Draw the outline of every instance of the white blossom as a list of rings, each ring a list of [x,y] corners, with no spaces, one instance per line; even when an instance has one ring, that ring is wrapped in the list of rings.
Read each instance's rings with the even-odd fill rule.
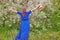
[[[5,18],[1,18],[4,20],[5,20]]]
[[[15,21],[12,22],[15,23]]]
[[[10,27],[13,25],[9,24],[9,28]]]
[[[6,21],[7,24],[9,21]]]

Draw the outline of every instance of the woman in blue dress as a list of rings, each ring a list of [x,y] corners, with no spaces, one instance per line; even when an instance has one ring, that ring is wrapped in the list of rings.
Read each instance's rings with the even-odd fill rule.
[[[22,12],[14,10],[12,7],[9,9],[10,11],[15,12],[20,15],[21,20],[20,29],[17,35],[14,39],[15,40],[28,40],[30,28],[29,15],[30,14],[34,11],[39,8],[42,9],[42,6],[41,8],[39,3],[34,9],[27,11],[26,12],[26,8],[23,8]]]

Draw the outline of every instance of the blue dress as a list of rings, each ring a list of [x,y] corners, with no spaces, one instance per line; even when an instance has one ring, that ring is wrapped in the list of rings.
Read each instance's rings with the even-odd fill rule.
[[[31,12],[31,10],[27,11],[25,16],[23,18],[22,14],[23,13],[18,11],[17,14],[19,14],[21,19],[20,29],[17,35],[14,39],[15,40],[28,40],[30,28],[29,15]]]

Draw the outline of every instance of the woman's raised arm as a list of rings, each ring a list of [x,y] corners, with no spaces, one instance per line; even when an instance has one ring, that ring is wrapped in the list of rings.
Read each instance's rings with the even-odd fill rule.
[[[17,10],[12,7],[11,7],[7,10],[10,11],[17,13]]]
[[[33,12],[38,9],[43,10],[45,6],[46,5],[39,3],[41,4],[39,4],[34,8],[31,10]]]

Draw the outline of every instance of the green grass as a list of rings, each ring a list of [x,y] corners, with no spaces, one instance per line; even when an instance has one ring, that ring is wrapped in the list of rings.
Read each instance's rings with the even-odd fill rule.
[[[17,33],[17,30],[13,29],[12,31],[10,28],[4,27],[5,28],[0,28],[0,40],[12,40]]]
[[[40,31],[38,31],[34,32],[30,31],[29,38],[29,40],[60,40],[60,31],[50,31],[46,30],[48,31],[44,30],[46,31],[42,30]],[[0,40],[13,40],[13,39],[16,35],[18,32],[19,31],[15,28],[10,29],[9,27],[3,27],[5,28],[0,28]]]

